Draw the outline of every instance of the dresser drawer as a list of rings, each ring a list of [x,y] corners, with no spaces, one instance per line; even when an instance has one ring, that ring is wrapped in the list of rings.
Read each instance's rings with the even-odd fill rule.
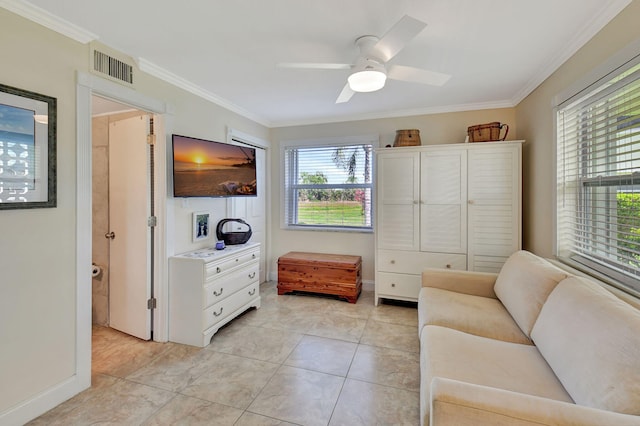
[[[378,297],[382,297],[397,298],[407,300],[417,300],[421,285],[421,275],[400,274],[379,272],[376,277],[376,285]]]
[[[222,300],[251,283],[258,280],[259,274],[259,263],[255,262],[221,277],[217,280],[212,280],[207,282],[203,290],[203,307],[207,307]]]
[[[389,250],[378,250],[378,255],[376,267],[378,271],[391,272],[407,274],[421,274],[424,268],[439,268],[459,270],[466,270],[466,255],[462,254],[436,253]]]
[[[259,284],[256,280],[256,282],[238,291],[221,301],[203,310],[203,329],[205,330],[220,321],[224,319],[233,313],[238,309],[258,296],[259,292]]]
[[[239,266],[255,260],[257,263],[259,256],[259,251],[252,251],[238,254],[227,259],[217,262],[211,262],[206,265],[205,280],[209,280],[221,275]]]

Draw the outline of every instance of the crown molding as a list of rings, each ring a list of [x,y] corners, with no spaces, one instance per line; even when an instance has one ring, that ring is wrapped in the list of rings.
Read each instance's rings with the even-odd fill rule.
[[[585,22],[582,29],[576,32],[575,36],[565,46],[565,48],[560,51],[537,71],[534,75],[514,96],[511,101],[516,106],[523,100],[556,71],[569,59],[588,42],[605,26],[626,7],[630,4],[632,0],[616,0],[607,2],[599,13],[595,14],[592,20]]]
[[[263,117],[253,113],[193,83],[163,68],[144,58],[137,58],[136,62],[140,70],[173,85],[211,102],[268,128],[287,127],[320,124],[324,124],[365,120],[369,120],[444,113],[489,109],[508,108],[516,106],[510,100],[503,100],[492,102],[465,104],[405,110],[379,112],[366,114],[325,117],[277,122],[273,122]]]
[[[25,1],[17,0],[0,0],[0,7],[1,7],[32,21],[81,43],[85,44],[98,39],[98,35],[54,15],[43,9]]]
[[[180,88],[220,106],[266,127],[272,127],[272,123],[268,120],[249,111],[221,97],[216,95],[197,85],[143,58],[137,58],[136,62],[140,70]]]
[[[321,117],[314,119],[306,119],[276,122],[272,122],[271,127],[274,128],[288,127],[346,122],[406,117],[413,116],[428,115],[490,109],[512,108],[516,106],[509,100],[501,100],[488,102],[452,105],[412,109],[401,110],[390,112],[389,111],[352,115]]]

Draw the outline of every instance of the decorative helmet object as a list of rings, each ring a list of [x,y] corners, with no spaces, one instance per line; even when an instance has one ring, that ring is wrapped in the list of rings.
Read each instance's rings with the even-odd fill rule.
[[[242,219],[227,218],[218,222],[216,229],[216,236],[219,241],[223,241],[227,245],[232,245],[243,244],[247,242],[250,238],[252,234],[251,226]],[[247,229],[244,231],[223,232],[224,225],[230,222],[236,222],[241,225],[238,229]]]

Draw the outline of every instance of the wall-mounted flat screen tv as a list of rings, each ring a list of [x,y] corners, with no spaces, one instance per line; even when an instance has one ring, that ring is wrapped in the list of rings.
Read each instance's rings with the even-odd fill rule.
[[[189,137],[173,134],[172,138],[173,160],[173,197],[220,197],[257,196],[256,165],[256,152],[253,148]]]

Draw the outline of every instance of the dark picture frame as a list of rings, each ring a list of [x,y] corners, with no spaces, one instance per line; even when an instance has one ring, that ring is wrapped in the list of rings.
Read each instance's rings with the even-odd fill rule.
[[[0,84],[0,210],[42,208],[52,208],[57,206],[57,153],[56,149],[57,131],[57,99],[49,96],[5,85]]]

